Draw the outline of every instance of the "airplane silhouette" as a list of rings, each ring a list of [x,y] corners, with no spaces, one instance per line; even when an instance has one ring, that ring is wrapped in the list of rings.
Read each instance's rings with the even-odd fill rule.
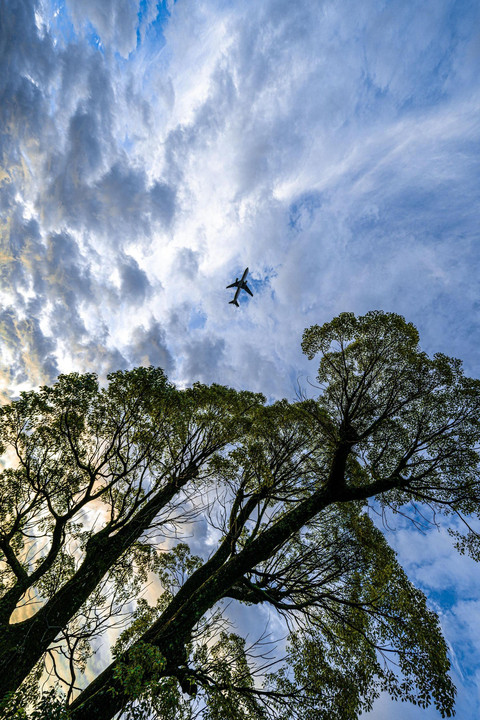
[[[249,293],[253,298],[253,294],[247,285],[246,280],[249,270],[247,266],[244,272],[242,277],[240,281],[236,278],[235,282],[225,287],[229,288],[236,287],[237,289],[233,300],[228,303],[233,304],[239,307],[237,300],[239,294],[242,289]]]

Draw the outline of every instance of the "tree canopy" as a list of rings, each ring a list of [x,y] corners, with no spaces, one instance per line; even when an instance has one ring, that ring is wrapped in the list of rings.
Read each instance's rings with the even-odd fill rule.
[[[407,513],[416,502],[436,513],[465,519],[465,531],[456,544],[479,557],[477,538],[467,519],[478,515],[480,494],[478,465],[480,382],[464,376],[460,361],[439,354],[431,358],[421,351],[415,327],[393,313],[371,312],[361,318],[345,312],[327,324],[308,328],[301,347],[310,359],[319,358],[317,397],[267,404],[262,395],[215,385],[176,389],[158,367],[112,373],[104,387],[93,373],[61,375],[53,386],[25,393],[0,410],[0,437],[3,465],[0,481],[0,707],[7,718],[107,720],[123,713],[125,718],[160,718],[167,720],[285,720],[289,718],[353,720],[383,692],[424,707],[433,703],[443,718],[453,715],[455,694],[440,625],[421,591],[413,586],[372,518],[371,507]],[[275,647],[270,637],[242,637],[230,623],[236,602],[255,615],[261,605],[280,619],[289,638]],[[101,645],[103,668],[87,661]],[[115,630],[119,634],[108,658],[104,647]]]

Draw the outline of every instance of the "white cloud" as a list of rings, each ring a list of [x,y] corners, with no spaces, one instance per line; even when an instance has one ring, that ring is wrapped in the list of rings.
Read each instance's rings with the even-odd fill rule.
[[[55,47],[49,34],[31,44],[47,70],[35,77],[39,98],[30,108],[37,120],[27,140],[11,137],[10,149],[20,146],[32,169],[29,178],[18,176],[21,199],[16,212],[25,216],[33,197],[43,243],[47,233],[74,232],[89,258],[98,289],[90,294],[94,305],[102,293],[107,297],[101,312],[106,329],[115,326],[116,291],[109,281],[117,266],[124,279],[124,301],[128,296],[124,252],[133,257],[144,280],[143,291],[129,297],[171,333],[165,338],[174,354],[188,354],[192,340],[183,328],[176,335],[169,321],[185,303],[206,313],[205,342],[223,342],[225,363],[216,367],[217,379],[246,386],[258,373],[254,352],[247,354],[245,367],[232,369],[228,358],[238,353],[243,318],[225,303],[224,284],[247,263],[258,280],[274,268],[266,293],[242,310],[249,327],[247,344],[276,348],[291,373],[299,363],[298,347],[289,347],[292,329],[298,338],[303,327],[346,309],[361,311],[374,307],[399,310],[421,325],[429,347],[464,354],[472,367],[480,359],[473,343],[468,311],[476,301],[473,286],[467,282],[477,260],[474,245],[475,158],[467,149],[478,135],[477,94],[466,100],[461,83],[454,88],[451,77],[471,40],[447,28],[448,4],[436,6],[437,24],[398,5],[375,15],[375,5],[343,11],[333,4],[269,3],[252,6],[177,2],[173,7],[158,54],[147,33],[154,16],[150,5],[143,21],[144,42],[125,65],[78,39]],[[76,29],[92,24],[110,49],[133,49],[139,20],[135,1],[97,8],[85,1],[70,8]],[[194,287],[175,257],[182,247],[196,254],[198,270]],[[33,65],[28,57],[17,57],[16,78]],[[35,37],[33,16],[24,22],[30,37]],[[447,341],[440,325],[452,325]],[[444,62],[441,76],[432,69]],[[92,268],[110,268],[104,275]],[[407,51],[403,40],[409,29]]]
[[[430,0],[423,4],[288,1],[238,2],[178,0],[157,16],[157,3],[72,1],[62,4],[9,1],[0,30],[3,53],[0,92],[1,214],[3,387],[9,389],[50,380],[61,370],[95,370],[101,373],[141,363],[162,363],[173,380],[186,383],[199,379],[262,391],[269,397],[294,396],[297,376],[314,378],[317,370],[300,355],[301,330],[347,309],[362,312],[376,308],[400,312],[419,326],[425,349],[464,357],[468,373],[478,374],[480,366],[479,320],[478,175],[480,50],[474,31],[480,19],[480,8],[447,0]],[[421,583],[457,582],[450,548],[425,540]],[[238,309],[230,305],[226,285],[248,265],[256,295]],[[468,592],[468,572],[460,562],[459,591]]]
[[[77,32],[83,32],[90,24],[99,36],[102,44],[117,51],[124,57],[128,57],[129,53],[136,48],[136,34],[138,23],[138,14],[140,6],[139,0],[102,0],[101,4],[93,0],[66,0],[66,4],[71,14]]]

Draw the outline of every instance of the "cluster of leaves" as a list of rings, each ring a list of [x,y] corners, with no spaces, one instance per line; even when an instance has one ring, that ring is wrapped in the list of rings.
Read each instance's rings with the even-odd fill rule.
[[[142,695],[158,692],[158,683],[166,664],[166,660],[155,646],[142,642],[138,642],[124,655],[120,656],[114,672],[114,678],[120,683],[124,695],[133,699],[142,699]],[[115,694],[115,688],[112,688],[112,693]]]
[[[144,547],[144,556],[148,555],[148,570],[153,573],[160,585],[161,593],[155,605],[151,605],[145,598],[139,598],[136,603],[136,608],[132,611],[128,627],[121,633],[112,650],[113,657],[121,657],[142,635],[163,610],[167,608],[175,593],[189,575],[203,565],[200,557],[192,555],[187,543],[180,543],[168,551],[159,551],[150,545]]]
[[[11,693],[0,702],[0,711],[2,720],[68,720],[68,709],[66,708],[65,699],[61,692],[59,693],[58,688],[53,687],[41,694],[40,697],[35,697],[35,707],[32,708],[31,712],[27,712],[29,692],[25,692],[19,693]]]
[[[255,682],[247,656],[245,639],[234,633],[221,632],[216,642],[209,647],[204,643],[198,645],[192,657],[192,665],[198,669],[194,674],[196,681],[203,679],[202,687],[204,694],[205,709],[203,713],[204,720],[222,720],[227,717],[233,720],[265,720],[266,716],[261,700],[255,694]]]
[[[337,508],[311,525],[306,532],[292,540],[279,558],[259,566],[249,580],[252,602],[269,602],[293,624],[285,662],[281,669],[268,674],[262,688],[253,652],[250,659],[245,640],[236,634],[220,631],[213,639],[195,642],[190,646],[188,662],[181,683],[187,697],[166,687],[156,686],[157,697],[170,693],[170,707],[176,720],[195,718],[201,706],[203,720],[254,720],[277,719],[354,720],[362,712],[370,710],[380,692],[387,692],[393,697],[426,707],[433,701],[444,718],[452,716],[455,690],[448,675],[447,650],[436,615],[428,609],[424,595],[410,583],[382,534],[358,505]],[[145,719],[156,703],[152,702],[144,708]],[[168,564],[177,566],[176,558]]]
[[[335,591],[328,586],[318,595],[307,622],[291,633],[287,667],[269,676],[268,686],[284,696],[272,702],[277,706],[279,718],[354,720],[362,712],[371,710],[374,701],[384,690],[394,698],[426,707],[433,702],[444,718],[453,715],[455,689],[448,675],[449,665],[447,650],[436,615],[428,609],[425,596],[410,583],[382,534],[364,513],[338,516],[349,541],[352,560],[348,571],[337,578]],[[317,527],[309,540],[322,542],[322,536],[328,528]],[[303,697],[301,708],[287,699]]]
[[[111,374],[109,387],[100,388],[94,375],[61,377],[54,387],[26,394],[0,412],[0,428],[5,448],[17,458],[0,476],[0,541],[3,596],[0,600],[0,664],[11,671],[0,676],[3,693],[29,676],[32,689],[44,668],[65,687],[71,720],[107,719],[122,711],[133,720],[157,715],[164,720],[221,720],[284,720],[291,718],[352,720],[370,707],[380,691],[424,707],[433,703],[444,717],[452,715],[455,691],[450,679],[447,652],[436,615],[429,610],[424,596],[410,583],[386,541],[369,517],[369,504],[408,514],[411,503],[461,518],[478,515],[480,492],[477,449],[480,439],[480,382],[464,377],[460,362],[437,354],[432,360],[418,349],[418,331],[398,315],[375,312],[358,318],[348,313],[304,332],[303,349],[311,359],[319,352],[319,397],[292,403],[282,401],[266,406],[264,397],[215,385],[176,390],[158,368],[144,368]],[[289,637],[284,666],[272,671],[272,658],[257,653],[236,634],[227,631],[226,601],[268,606],[285,624]],[[93,640],[108,628],[123,626],[111,664],[83,691],[75,676],[85,668]],[[210,539],[208,558],[192,557],[186,540],[197,520]],[[477,553],[478,536],[469,524],[467,535],[456,537],[459,549]],[[154,577],[162,592],[152,606],[140,593]],[[29,612],[31,616],[11,624],[12,613]],[[37,707],[47,714],[50,700],[37,698]],[[68,663],[70,679],[61,674],[62,659]]]

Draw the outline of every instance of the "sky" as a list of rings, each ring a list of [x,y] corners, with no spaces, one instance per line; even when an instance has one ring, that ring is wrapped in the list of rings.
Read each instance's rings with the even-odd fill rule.
[[[302,355],[299,342],[305,327],[326,322],[342,311],[365,312],[376,309],[400,313],[419,328],[423,350],[461,357],[468,375],[480,377],[479,208],[480,189],[480,3],[463,0],[254,0],[0,0],[0,391],[5,399],[71,371],[106,373],[143,364],[160,365],[179,387],[200,380],[263,392],[269,399],[294,398],[298,387],[315,378],[317,368]],[[458,718],[480,715],[480,573],[477,565],[453,552],[446,529],[430,530],[419,540],[409,527],[399,526],[388,535],[412,579],[426,591],[439,615],[451,650],[458,692]],[[431,720],[439,715],[380,699],[369,718]],[[242,297],[239,309],[227,303],[233,294],[224,288],[248,266],[254,298]]]

